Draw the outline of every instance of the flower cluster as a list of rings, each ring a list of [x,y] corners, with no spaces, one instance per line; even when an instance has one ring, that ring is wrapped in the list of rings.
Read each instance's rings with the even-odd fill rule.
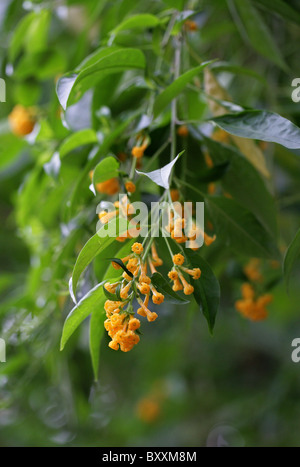
[[[266,307],[272,300],[272,295],[266,294],[260,296],[256,296],[255,291],[252,285],[246,282],[242,284],[241,290],[242,292],[242,299],[235,302],[236,310],[240,312],[244,317],[249,319],[253,321],[258,321],[266,319],[268,313]]]
[[[112,349],[126,351],[131,350],[135,344],[139,343],[139,336],[135,332],[140,326],[140,321],[136,318],[134,318],[131,303],[135,297],[141,307],[136,311],[141,317],[146,317],[149,322],[153,321],[158,317],[157,313],[150,311],[148,307],[150,296],[154,304],[159,305],[164,301],[164,295],[158,291],[152,283],[148,273],[148,265],[152,274],[156,271],[156,267],[162,265],[163,263],[157,252],[154,242],[151,245],[151,254],[146,260],[142,256],[144,249],[141,243],[136,242],[132,246],[132,253],[121,259],[128,272],[124,271],[121,279],[113,283],[106,283],[104,286],[108,293],[115,294],[118,288],[120,300],[107,300],[105,304],[105,308],[108,318],[105,323],[105,327],[112,339],[109,345]],[[113,262],[114,269],[121,269],[120,263]],[[128,303],[129,305],[126,311],[124,308]],[[144,299],[140,296],[144,294]]]
[[[194,291],[194,287],[189,283],[188,283],[183,274],[184,273],[188,274],[195,280],[199,279],[201,275],[201,271],[200,268],[196,268],[190,269],[183,266],[184,260],[184,256],[179,253],[173,256],[173,268],[169,271],[168,276],[174,283],[172,288],[176,292],[182,290],[185,295],[191,295]]]
[[[205,232],[193,221],[190,223],[189,215],[184,212],[182,215],[182,210],[180,205],[178,202],[179,206],[173,205],[176,209],[169,211],[169,216],[168,223],[165,227],[165,230],[170,233],[171,237],[176,243],[180,244],[189,241],[191,249],[197,251],[200,247],[198,241],[199,238],[204,241],[205,245],[208,246],[215,241],[217,235],[210,236]],[[186,228],[189,222],[190,226],[189,228]]]

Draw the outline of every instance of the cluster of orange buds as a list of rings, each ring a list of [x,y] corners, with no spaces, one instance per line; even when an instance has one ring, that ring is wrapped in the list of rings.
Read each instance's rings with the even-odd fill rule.
[[[186,217],[182,217],[181,218],[182,214],[175,211],[170,210],[169,213],[168,225],[165,226],[165,230],[170,233],[171,237],[176,243],[180,244],[189,241],[190,243],[189,247],[195,251],[200,248],[198,239],[201,238],[204,242],[206,246],[210,245],[216,240],[216,235],[210,236],[193,221],[192,221],[187,233],[185,228],[188,224],[188,220]]]
[[[139,336],[136,332],[140,326],[140,321],[134,317],[131,311],[124,310],[123,308],[127,302],[107,300],[104,307],[106,312],[107,319],[104,323],[104,326],[111,338],[109,345],[113,350],[118,350],[119,348],[124,352],[130,351],[140,340]],[[111,292],[114,288],[109,286],[109,285],[105,285]]]
[[[254,289],[252,285],[246,282],[242,284],[241,290],[242,294],[242,299],[235,302],[235,306],[236,310],[240,312],[244,317],[249,319],[253,321],[260,321],[266,319],[268,314],[266,307],[272,300],[272,295],[268,294],[261,295],[256,297]]]
[[[174,283],[172,289],[176,292],[182,290],[185,295],[189,295],[194,292],[194,288],[184,277],[183,273],[190,275],[195,281],[201,277],[201,272],[200,268],[196,268],[190,269],[183,266],[185,258],[182,254],[178,253],[173,256],[173,268],[169,271],[168,276]]]
[[[140,327],[139,320],[133,317],[131,312],[121,311],[125,304],[131,302],[135,297],[141,307],[136,312],[141,316],[146,317],[149,322],[153,321],[158,317],[157,313],[150,311],[148,307],[150,295],[153,303],[159,305],[164,301],[164,295],[158,291],[152,283],[151,279],[148,275],[148,265],[152,274],[156,271],[156,267],[162,265],[163,263],[157,252],[154,242],[151,245],[151,253],[148,258],[144,260],[142,256],[144,249],[141,243],[137,242],[132,245],[132,253],[121,259],[121,260],[131,275],[124,271],[122,275],[122,279],[114,283],[107,283],[103,286],[109,292],[114,294],[119,287],[119,294],[121,301],[115,301],[108,300],[105,307],[110,310],[106,313],[111,313],[115,308],[117,316],[113,318],[108,316],[105,326],[113,340],[109,345],[112,349],[117,350],[119,349],[127,351],[131,349],[139,340],[138,335],[134,336],[133,333]],[[121,269],[121,266],[116,262],[111,263],[115,269]],[[145,295],[144,300],[140,295]]]
[[[244,266],[243,270],[248,279],[249,280],[255,282],[262,282],[263,278],[260,268],[261,264],[261,260],[257,258],[251,258],[249,262]]]
[[[11,112],[8,117],[9,122],[11,129],[13,133],[19,136],[24,136],[32,132],[35,125],[35,113],[33,109],[24,107],[21,105],[16,105]]]

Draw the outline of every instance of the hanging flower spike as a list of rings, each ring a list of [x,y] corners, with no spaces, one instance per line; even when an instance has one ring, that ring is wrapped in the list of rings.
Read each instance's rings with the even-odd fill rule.
[[[125,188],[128,193],[134,193],[136,190],[136,185],[130,180],[125,183]]]

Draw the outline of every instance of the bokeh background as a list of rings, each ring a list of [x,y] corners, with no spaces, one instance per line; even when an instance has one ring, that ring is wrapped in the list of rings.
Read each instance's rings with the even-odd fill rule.
[[[88,347],[88,319],[73,336],[62,353],[58,350],[63,322],[72,307],[67,284],[77,255],[84,242],[94,231],[95,204],[86,186],[84,193],[85,225],[80,229],[68,230],[71,226],[63,221],[62,206],[87,154],[84,150],[67,163],[59,180],[43,169],[57,145],[68,133],[61,121],[55,87],[58,76],[74,67],[105,40],[108,32],[127,16],[143,12],[160,13],[176,5],[168,0],[138,2],[130,0],[36,1],[2,0],[0,6],[0,76],[6,80],[6,102],[0,102],[0,293],[0,334],[7,342],[7,363],[0,363],[0,446],[198,446],[226,444],[236,446],[300,446],[300,365],[291,361],[291,341],[300,335],[300,307],[299,270],[295,269],[288,294],[280,273],[281,264],[271,290],[273,299],[266,322],[252,323],[242,318],[233,307],[243,280],[242,266],[249,259],[239,257],[224,245],[214,245],[206,256],[220,280],[222,297],[214,335],[209,334],[206,323],[195,303],[187,307],[163,304],[159,319],[145,329],[140,344],[130,353],[113,352],[107,347],[108,338],[103,338],[98,382],[94,382]],[[248,40],[231,1],[187,1],[185,8],[197,11],[194,17],[198,27],[189,39],[195,51],[206,60],[216,58],[225,65],[217,74],[237,103],[246,106],[274,110],[300,126],[300,104],[291,101],[292,79],[299,76],[299,41],[300,23],[297,17],[272,11],[270,1],[251,1],[262,17],[287,67],[277,65],[272,57],[263,56]],[[299,227],[300,198],[299,193],[300,167],[297,151],[292,152],[270,144],[267,151],[273,178],[270,187],[276,198],[281,249],[283,254]],[[38,107],[41,128],[34,138],[22,139],[11,133],[7,117],[16,104]],[[48,12],[50,22],[27,35],[25,28],[21,56],[11,61],[10,48],[18,24],[25,15],[41,9]],[[143,88],[132,88],[112,107],[115,114],[144,98]],[[120,42],[146,50],[151,42],[146,33],[140,36],[133,33],[119,37]],[[88,124],[90,117],[88,102],[78,118],[68,116],[69,127],[76,129]],[[195,111],[205,113],[205,103],[200,100]],[[299,1],[288,2],[300,16]],[[31,49],[42,44],[33,59]],[[240,67],[233,72],[230,66]]]

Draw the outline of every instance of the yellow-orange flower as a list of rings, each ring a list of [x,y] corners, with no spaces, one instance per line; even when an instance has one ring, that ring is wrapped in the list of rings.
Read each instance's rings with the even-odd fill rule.
[[[134,193],[136,190],[136,185],[131,181],[127,181],[125,184],[125,188],[128,193]]]
[[[19,136],[24,136],[32,132],[35,124],[35,120],[32,109],[29,109],[20,105],[16,105],[11,112],[8,117],[9,122],[11,129],[13,133]]]
[[[143,251],[143,245],[140,243],[137,242],[132,245],[132,250],[135,254],[140,255]]]

